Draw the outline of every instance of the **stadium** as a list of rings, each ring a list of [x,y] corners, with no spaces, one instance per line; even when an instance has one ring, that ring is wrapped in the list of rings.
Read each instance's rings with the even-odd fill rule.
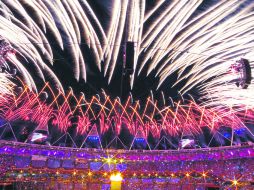
[[[143,0],[103,1],[96,0],[50,1],[23,0],[11,1],[0,1],[0,63],[1,67],[0,78],[0,185],[2,189],[110,189],[114,190],[143,189],[253,189],[254,136],[253,43],[253,15],[254,3],[250,0],[239,1],[232,0],[154,1]]]

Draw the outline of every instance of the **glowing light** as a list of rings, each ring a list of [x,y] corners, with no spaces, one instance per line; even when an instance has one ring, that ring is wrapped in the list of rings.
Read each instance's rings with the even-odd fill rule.
[[[92,172],[88,172],[88,176],[92,176]]]
[[[234,180],[232,181],[233,185],[236,185],[234,186],[238,185],[238,181],[237,180]]]
[[[106,161],[109,165],[112,161],[112,158],[106,158]]]
[[[122,181],[123,179],[121,175],[121,173],[116,173],[118,174],[113,174],[110,176],[110,180],[113,181]]]
[[[118,174],[112,174],[110,177],[111,184],[111,188],[109,189],[114,190],[121,190],[121,184],[123,179],[121,175],[121,173],[116,173]]]

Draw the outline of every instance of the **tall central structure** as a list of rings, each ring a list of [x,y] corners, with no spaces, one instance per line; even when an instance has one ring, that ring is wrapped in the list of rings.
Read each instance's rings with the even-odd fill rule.
[[[129,94],[129,93],[131,90],[131,80],[134,74],[134,70],[135,52],[135,42],[129,41],[126,42],[126,43],[123,61],[123,66],[121,88],[121,99],[125,101]]]

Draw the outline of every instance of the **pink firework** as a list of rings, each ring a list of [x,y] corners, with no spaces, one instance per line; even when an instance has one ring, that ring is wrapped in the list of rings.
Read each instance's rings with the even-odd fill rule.
[[[37,94],[24,87],[22,92],[17,97],[13,96],[8,96],[8,98],[0,99],[0,116],[8,121],[22,120],[31,121],[38,124],[38,128],[45,128],[51,119],[53,125],[58,127],[63,132],[67,132],[70,126],[76,127],[77,134],[86,135],[93,125],[98,125],[97,127],[102,135],[106,133],[110,130],[116,135],[120,135],[123,128],[127,128],[133,136],[140,135],[147,138],[150,133],[154,138],[160,138],[162,133],[172,136],[178,136],[182,134],[190,134],[197,135],[203,132],[203,127],[207,127],[214,133],[224,126],[232,128],[234,130],[245,127],[246,123],[254,124],[254,113],[253,108],[245,107],[229,107],[221,106],[211,107],[201,106],[193,101],[178,102],[171,106],[166,106],[159,108],[156,101],[151,101],[149,97],[145,105],[142,109],[139,102],[131,103],[130,96],[123,105],[118,98],[112,99],[107,95],[103,101],[94,96],[89,100],[85,99],[83,94],[79,99],[71,91],[66,95],[61,92],[55,95],[47,84],[42,90],[49,90],[52,94],[53,100],[48,104],[44,101],[40,100],[40,96],[42,91]]]

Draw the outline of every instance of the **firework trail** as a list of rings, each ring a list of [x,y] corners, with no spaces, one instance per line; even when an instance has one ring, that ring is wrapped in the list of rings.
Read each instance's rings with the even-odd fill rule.
[[[101,135],[111,131],[118,137],[124,129],[128,130],[130,134],[134,136],[139,135],[147,138],[150,133],[154,138],[159,139],[162,133],[175,137],[187,134],[191,134],[195,136],[203,133],[203,127],[208,128],[213,134],[217,133],[220,129],[226,126],[234,130],[242,129],[243,128],[249,130],[245,124],[253,124],[253,110],[247,107],[240,111],[234,108],[226,108],[223,105],[210,108],[208,107],[199,105],[193,101],[182,103],[180,102],[174,103],[174,107],[166,107],[160,108],[152,101],[148,98],[145,109],[139,110],[139,102],[131,103],[128,101],[123,106],[117,99],[111,99],[107,96],[106,100],[100,101],[95,97],[87,101],[82,95],[79,99],[71,91],[65,95],[61,92],[54,96],[56,98],[51,102],[45,103],[41,98],[42,91],[38,93],[30,91],[28,87],[24,87],[24,91],[16,97],[12,95],[7,101],[0,104],[0,117],[8,122],[12,122],[20,120],[27,121],[31,121],[38,124],[37,129],[45,129],[49,124],[58,127],[62,133],[67,133],[70,128],[75,127],[77,134],[83,135],[87,135],[93,126],[97,126]],[[77,100],[75,104],[70,104],[71,99]],[[43,90],[46,90],[50,87],[46,84]],[[84,104],[80,102],[85,102]]]
[[[9,96],[13,96],[14,94],[14,83],[9,79],[11,79],[11,75],[6,73],[0,73],[0,101],[5,101],[3,100],[9,97]]]
[[[158,87],[174,72],[178,72],[178,78],[176,84],[187,78],[187,81],[180,91],[184,94],[195,87],[200,90],[200,94],[208,97],[207,92],[213,92],[213,101],[220,102],[225,99],[217,98],[223,96],[240,100],[244,98],[252,99],[247,103],[253,106],[252,92],[248,91],[243,98],[232,85],[220,85],[226,83],[230,80],[228,75],[224,75],[228,68],[230,60],[242,57],[253,61],[253,40],[254,15],[253,11],[254,3],[250,0],[239,1],[235,0],[215,0],[208,3],[203,0],[184,1],[170,1],[160,0],[152,4],[144,0],[118,1],[110,1],[106,3],[102,1],[96,1],[108,15],[103,21],[99,17],[100,12],[93,7],[91,2],[86,0],[80,1],[76,0],[70,1],[38,1],[34,0],[28,1],[18,0],[14,1],[2,0],[0,4],[0,35],[11,43],[18,52],[19,60],[11,56],[10,61],[17,67],[29,87],[36,89],[36,85],[26,66],[32,64],[37,75],[44,80],[49,80],[60,89],[63,89],[59,80],[50,67],[55,58],[54,51],[56,47],[68,52],[71,56],[72,60],[71,64],[76,80],[87,78],[87,64],[88,54],[81,51],[81,45],[86,44],[89,48],[89,56],[93,58],[94,63],[110,82],[117,64],[117,60],[120,55],[120,46],[126,41],[135,42],[134,74],[131,79],[131,86],[135,85],[135,80],[142,71],[149,75],[153,70],[160,79]],[[206,82],[216,78],[211,84]]]
[[[9,57],[13,55],[14,51],[12,47],[11,47],[9,43],[2,39],[0,39],[0,65],[1,69],[0,74],[0,101],[4,103],[8,102],[9,98],[12,96],[14,96],[14,83],[11,81],[12,75],[4,71],[4,68],[8,68],[8,63],[7,65],[6,61]]]

